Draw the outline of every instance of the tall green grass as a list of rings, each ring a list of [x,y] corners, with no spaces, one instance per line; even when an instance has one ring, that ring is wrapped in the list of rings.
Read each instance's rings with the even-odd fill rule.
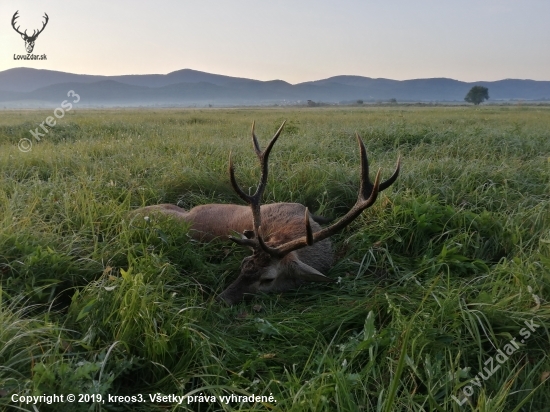
[[[550,220],[550,110],[544,107],[394,108],[335,109],[135,110],[79,110],[69,113],[26,154],[19,151],[16,144],[51,113],[44,111],[0,111],[0,406],[31,411],[33,406],[11,402],[11,396],[80,393],[125,396],[142,394],[146,403],[89,403],[39,404],[39,410],[185,410],[196,411],[245,410],[318,411],[539,411],[548,409],[549,342]],[[189,238],[187,226],[164,219],[148,221],[128,213],[137,207],[164,202],[188,208],[205,203],[241,203],[228,183],[228,153],[232,150],[239,181],[246,188],[255,186],[260,172],[248,138],[252,119],[263,145],[285,118],[288,123],[270,158],[270,176],[264,202],[300,202],[322,216],[339,217],[355,202],[359,180],[359,159],[354,134],[359,131],[367,146],[372,174],[381,166],[383,178],[389,176],[400,153],[404,165],[397,183],[381,195],[377,203],[332,240],[337,260],[329,275],[340,280],[335,286],[310,285],[283,295],[260,296],[230,308],[220,306],[214,299],[235,277],[246,251],[231,244],[200,244]],[[476,387],[471,381],[512,338],[518,340],[527,320],[540,325],[493,375]],[[214,402],[150,403],[149,393],[181,396],[272,395],[277,402],[234,403]],[[460,407],[453,397],[462,402],[470,384],[474,392]]]

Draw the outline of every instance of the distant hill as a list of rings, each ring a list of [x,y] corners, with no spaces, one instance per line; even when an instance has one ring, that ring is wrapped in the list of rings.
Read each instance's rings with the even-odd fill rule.
[[[550,100],[550,81],[541,81],[510,79],[488,82],[484,81],[468,83],[446,78],[417,79],[400,81],[381,78],[377,79],[358,76],[339,76],[292,85],[280,80],[264,81],[220,75],[185,69],[166,74],[106,76],[77,74],[27,68],[16,68],[0,72],[0,105],[8,107],[30,107],[58,105],[67,98],[67,92],[72,89],[81,96],[80,106],[139,106],[162,105],[248,105],[304,103],[308,100],[330,103],[365,101],[387,101],[392,98],[403,102],[450,101],[461,101],[473,85],[482,85],[489,89],[490,101],[501,100]]]
[[[16,68],[0,72],[0,91],[29,92],[33,91],[37,89],[57,84],[74,82],[77,83],[93,83],[102,81],[111,80],[125,84],[137,86],[156,88],[181,83],[198,83],[203,82],[223,86],[234,84],[263,83],[260,81],[233,77],[202,72],[189,69],[185,69],[177,71],[164,75],[160,74],[138,75],[105,76],[95,75],[82,75],[56,71],[27,68]]]

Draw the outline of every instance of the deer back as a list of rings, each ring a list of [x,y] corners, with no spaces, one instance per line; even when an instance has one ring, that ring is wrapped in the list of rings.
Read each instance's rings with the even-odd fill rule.
[[[172,204],[158,204],[137,209],[136,213],[154,216],[159,214],[182,221],[190,223],[190,235],[195,239],[200,241],[229,240],[229,236],[253,230],[253,219],[251,209],[247,206],[228,204],[207,204],[197,206],[188,211]],[[275,247],[305,235],[304,220],[305,206],[297,203],[275,203],[261,206],[264,240],[270,246]],[[297,250],[294,255],[306,264],[321,272],[326,271],[332,266],[333,256],[330,240],[326,239],[309,247]],[[314,232],[321,230],[321,226],[310,216],[310,223]]]

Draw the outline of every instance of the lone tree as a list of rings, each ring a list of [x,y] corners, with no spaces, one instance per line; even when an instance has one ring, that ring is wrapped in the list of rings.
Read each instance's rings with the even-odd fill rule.
[[[467,94],[464,99],[467,102],[475,104],[473,105],[478,105],[484,101],[489,99],[488,90],[488,88],[481,86],[473,86]]]

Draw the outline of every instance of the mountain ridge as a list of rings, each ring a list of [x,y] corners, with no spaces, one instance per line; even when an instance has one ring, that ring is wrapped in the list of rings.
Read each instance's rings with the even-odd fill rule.
[[[74,89],[82,98],[82,105],[100,106],[183,105],[211,104],[224,105],[303,104],[309,100],[331,103],[362,101],[376,101],[393,99],[406,102],[445,101],[461,101],[473,84],[488,87],[491,100],[550,100],[550,81],[539,81],[527,79],[505,79],[493,81],[465,82],[448,78],[435,78],[400,80],[349,75],[340,75],[322,79],[292,84],[282,80],[272,80],[264,81],[184,69],[164,74],[123,75],[111,76],[79,74],[41,69],[25,68],[15,68],[0,72],[0,105],[19,107],[58,104],[65,99],[67,91]]]

